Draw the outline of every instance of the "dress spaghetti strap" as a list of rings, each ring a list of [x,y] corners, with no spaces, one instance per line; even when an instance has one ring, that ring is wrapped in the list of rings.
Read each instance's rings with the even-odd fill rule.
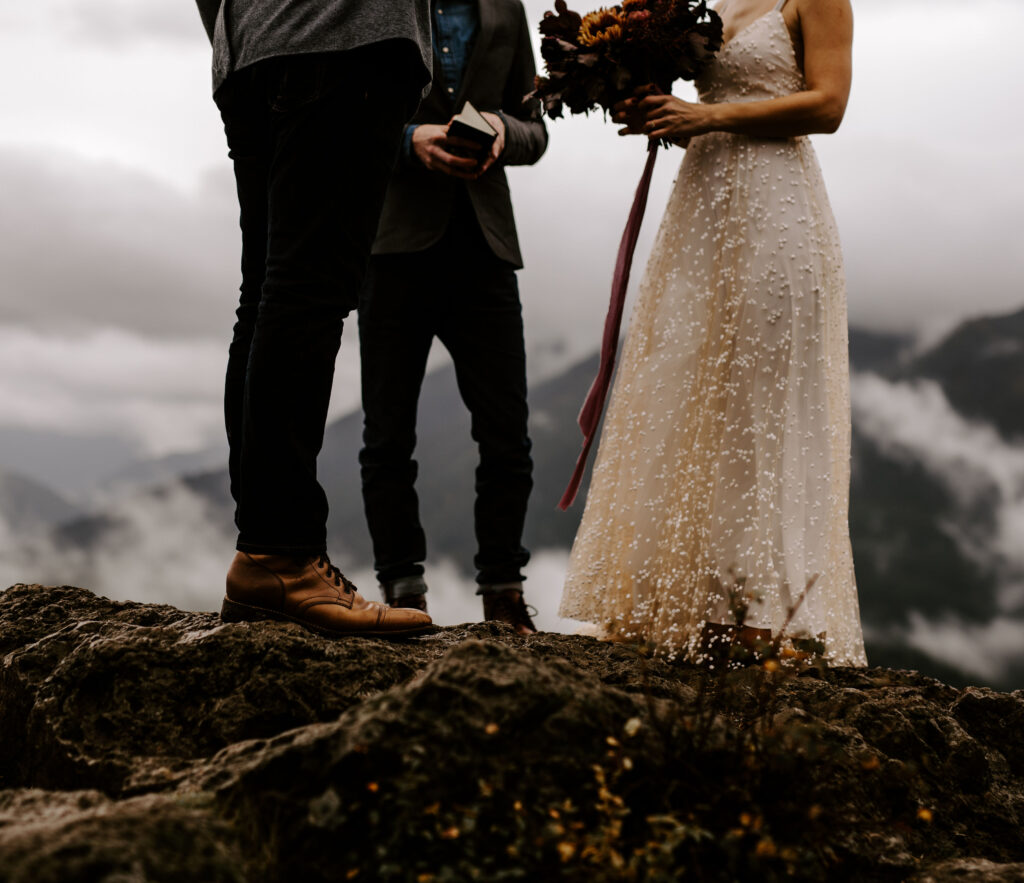
[[[774,7],[775,11],[781,11],[788,0],[779,0]]]

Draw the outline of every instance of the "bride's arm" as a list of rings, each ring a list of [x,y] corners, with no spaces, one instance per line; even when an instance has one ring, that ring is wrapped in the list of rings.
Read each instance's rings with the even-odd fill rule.
[[[851,84],[852,13],[849,0],[800,0],[797,10],[804,51],[803,67],[807,90],[783,97],[758,101],[711,104],[696,104],[666,95],[647,96],[637,103],[645,118],[643,133],[651,137],[683,142],[694,136],[716,131],[768,138],[784,138],[817,133],[830,133],[837,130],[845,113]]]

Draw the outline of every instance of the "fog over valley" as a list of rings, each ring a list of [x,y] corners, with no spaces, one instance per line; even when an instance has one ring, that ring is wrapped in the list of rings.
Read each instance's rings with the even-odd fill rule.
[[[238,283],[237,203],[219,119],[209,94],[209,48],[193,4],[162,0],[39,0],[0,11],[0,67],[8,84],[0,142],[0,567],[0,589],[18,581],[79,584],[109,597],[217,608],[234,541],[225,484],[221,389]],[[869,660],[1004,687],[1024,687],[1024,415],[1024,118],[1005,109],[1024,106],[1024,7],[1016,0],[860,0],[856,5],[854,92],[840,132],[814,138],[843,242],[848,277],[853,360],[854,472],[851,519]],[[618,241],[643,164],[644,146],[596,116],[549,122],[550,148],[540,164],[508,173],[527,267],[520,274],[529,362],[537,477],[527,541],[534,552],[526,593],[544,629],[575,629],[555,614],[579,503],[566,515],[554,509],[580,443],[572,423],[593,372]],[[420,432],[421,490],[431,547],[431,609],[445,625],[479,617],[472,586],[471,483],[475,455],[444,351],[432,353]],[[358,490],[359,398],[358,346],[352,317],[339,355],[323,469],[332,500],[332,551],[357,584],[376,592]],[[683,153],[660,153],[631,281],[634,292]],[[548,0],[524,0],[530,18],[540,20]]]

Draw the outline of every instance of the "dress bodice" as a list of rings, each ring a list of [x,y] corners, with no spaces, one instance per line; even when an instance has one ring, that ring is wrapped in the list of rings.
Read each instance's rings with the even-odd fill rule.
[[[776,8],[756,19],[729,40],[696,81],[699,96],[703,103],[740,102],[769,99],[795,93],[806,88],[803,75],[798,65],[791,37],[780,9]]]

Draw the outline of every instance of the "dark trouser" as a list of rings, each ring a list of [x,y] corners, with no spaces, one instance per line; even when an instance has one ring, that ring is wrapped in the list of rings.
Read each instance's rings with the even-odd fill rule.
[[[403,125],[419,95],[405,57],[381,44],[350,52],[275,58],[234,73],[217,93],[236,178],[242,236],[242,285],[226,377],[225,405],[231,491],[236,504],[237,549],[255,553],[306,555],[325,551],[328,504],[316,474],[344,317],[356,307],[388,180],[397,154]]]
[[[474,561],[481,586],[519,581],[530,554],[520,545],[528,498],[532,486],[522,316],[515,273],[511,266],[495,257],[484,240],[467,201],[458,210],[442,240],[423,252],[373,257],[359,310],[363,405],[365,414],[364,447],[360,455],[363,498],[380,582],[422,574],[426,548],[414,484],[418,468],[414,459],[417,403],[432,340],[436,335],[452,356],[460,393],[471,414],[472,435],[481,455],[476,474],[475,527],[478,551]]]

